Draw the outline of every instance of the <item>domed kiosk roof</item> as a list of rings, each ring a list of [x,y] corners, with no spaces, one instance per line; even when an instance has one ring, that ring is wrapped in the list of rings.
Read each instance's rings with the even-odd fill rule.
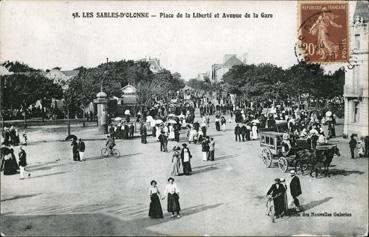
[[[106,98],[107,96],[107,94],[105,92],[101,91],[97,94],[97,98]]]

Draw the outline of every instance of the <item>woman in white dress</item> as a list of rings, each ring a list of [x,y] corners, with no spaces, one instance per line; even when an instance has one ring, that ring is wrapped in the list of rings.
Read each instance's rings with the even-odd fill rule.
[[[257,127],[256,124],[253,124],[252,129],[252,140],[254,140],[258,139]]]
[[[162,129],[160,126],[157,126],[156,129],[156,137],[157,141],[159,141],[159,137],[161,133]]]
[[[165,199],[166,194],[167,196],[167,209],[169,213],[172,213],[172,218],[175,217],[180,217],[180,212],[179,195],[179,191],[180,191],[176,184],[174,182],[174,178],[170,177],[168,180],[168,183],[165,188],[164,195],[162,199]],[[175,214],[176,212],[176,216]]]
[[[175,137],[174,128],[172,124],[170,124],[169,127],[169,137],[167,138],[172,139],[174,140]]]

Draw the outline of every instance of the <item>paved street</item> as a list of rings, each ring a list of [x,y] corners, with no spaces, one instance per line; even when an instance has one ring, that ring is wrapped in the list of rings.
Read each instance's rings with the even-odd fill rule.
[[[259,141],[235,143],[233,133],[234,123],[228,125],[227,132],[217,132],[212,120],[208,134],[216,140],[215,162],[201,162],[201,145],[191,144],[193,175],[174,177],[180,189],[181,218],[172,219],[166,211],[166,200],[162,201],[162,206],[165,213],[164,219],[158,220],[148,218],[149,198],[148,190],[152,179],[157,180],[159,188],[162,192],[171,171],[171,153],[159,153],[159,144],[152,137],[148,137],[148,144],[142,145],[139,139],[116,141],[121,154],[120,158],[100,159],[100,149],[105,145],[104,136],[97,135],[95,127],[72,128],[73,133],[86,139],[86,162],[73,162],[70,142],[56,141],[65,138],[66,129],[58,128],[44,129],[30,133],[29,138],[31,142],[34,134],[47,139],[39,139],[25,148],[32,177],[25,180],[19,180],[19,175],[5,176],[1,174],[1,231],[6,235],[202,235],[261,235],[324,234],[339,235],[345,233],[355,235],[363,234],[367,231],[368,163],[367,158],[351,160],[348,155],[348,140],[337,138],[342,156],[334,158],[331,168],[331,177],[310,178],[308,175],[300,176],[302,187],[302,203],[307,214],[316,213],[350,213],[351,217],[311,217],[296,216],[279,219],[274,224],[265,214],[266,193],[276,177],[289,179],[288,173],[282,173],[277,167],[266,168],[260,158],[260,150]],[[177,142],[169,142],[170,151]],[[51,142],[44,142],[52,136]],[[185,134],[180,134],[183,141]]]

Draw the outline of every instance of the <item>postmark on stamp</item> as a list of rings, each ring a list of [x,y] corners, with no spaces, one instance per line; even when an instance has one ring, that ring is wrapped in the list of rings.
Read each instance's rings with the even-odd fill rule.
[[[348,2],[334,2],[308,1],[306,2],[299,2],[298,6],[299,16],[299,21],[297,50],[296,55],[300,61],[304,61],[310,63],[345,63],[349,61],[349,41],[348,18]]]

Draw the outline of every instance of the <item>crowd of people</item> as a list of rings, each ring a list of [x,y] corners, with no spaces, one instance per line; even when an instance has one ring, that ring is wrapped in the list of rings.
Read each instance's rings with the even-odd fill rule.
[[[109,135],[105,144],[111,151],[115,145],[115,139],[128,139],[133,138],[138,123],[142,143],[147,144],[147,136],[151,133],[153,140],[159,142],[161,152],[169,152],[168,144],[170,140],[177,143],[172,149],[171,163],[172,167],[169,179],[162,196],[156,181],[152,180],[150,184],[150,201],[149,216],[153,218],[164,218],[160,200],[167,198],[167,210],[174,217],[180,217],[179,190],[172,177],[183,175],[191,175],[192,171],[191,163],[192,155],[188,144],[201,145],[202,158],[203,162],[215,160],[215,139],[209,136],[210,117],[214,115],[216,132],[226,131],[227,124],[235,122],[234,133],[236,143],[259,139],[259,132],[265,130],[283,132],[287,135],[283,137],[284,150],[288,150],[297,145],[297,139],[309,139],[312,149],[320,144],[325,144],[330,139],[335,137],[336,115],[329,110],[306,110],[302,104],[284,103],[246,103],[241,106],[233,106],[229,101],[225,104],[215,106],[208,98],[198,98],[193,101],[184,101],[180,103],[157,103],[149,109],[137,114],[136,122],[131,122],[128,115],[125,121],[121,120],[115,124],[111,123],[108,128]],[[273,205],[274,214],[277,218],[291,214],[291,209],[301,211],[301,204],[298,197],[302,194],[300,180],[292,170],[290,186],[286,185],[284,179],[277,178],[267,193]],[[27,144],[27,135],[23,133],[24,143],[20,141],[19,131],[12,126],[1,131],[4,138],[1,149],[2,159],[1,167],[4,171],[4,175],[16,174],[19,170],[21,180],[31,175],[26,171],[27,162],[25,150],[20,145],[18,155],[18,163],[13,146],[17,146],[21,144]],[[368,136],[358,141],[353,134],[349,143],[352,159],[356,148],[360,156],[368,156]],[[74,137],[71,144],[73,161],[85,161],[85,155],[86,145],[82,139]],[[200,113],[200,117],[196,119],[195,112],[197,108]],[[288,188],[291,196],[291,202],[288,204]],[[181,141],[187,141],[182,146],[178,145]],[[226,117],[231,117],[227,121]]]
[[[17,146],[21,144],[23,145],[27,145],[27,135],[25,131],[24,130],[21,137],[18,130],[12,125],[8,128],[9,127],[4,127],[4,129],[2,131],[2,136],[3,140],[2,144],[6,146]]]

